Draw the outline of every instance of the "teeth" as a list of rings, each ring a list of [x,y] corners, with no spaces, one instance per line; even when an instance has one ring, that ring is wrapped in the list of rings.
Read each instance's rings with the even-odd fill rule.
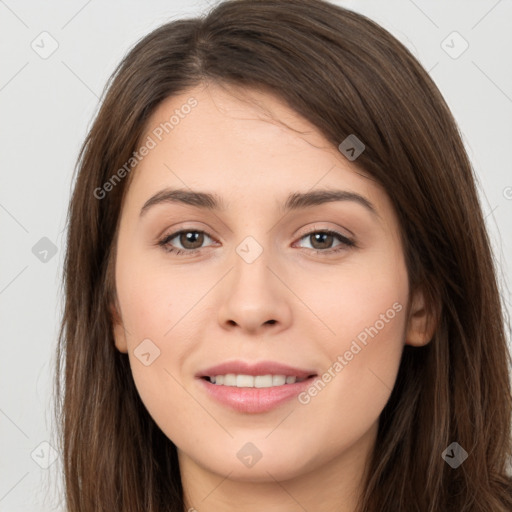
[[[224,375],[220,375],[209,377],[210,381],[215,384],[218,385],[237,387],[264,388],[276,386],[280,386],[286,384],[292,384],[296,382],[302,382],[305,378],[298,378],[294,376],[276,375],[270,375],[272,374],[255,376],[240,374],[228,374]]]
[[[284,385],[286,382],[286,377],[283,375],[274,375],[272,378],[272,384],[273,386]]]

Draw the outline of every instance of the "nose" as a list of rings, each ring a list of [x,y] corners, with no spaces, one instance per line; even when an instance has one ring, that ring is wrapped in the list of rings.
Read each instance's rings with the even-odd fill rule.
[[[290,302],[293,298],[293,294],[286,286],[286,276],[270,260],[268,252],[264,250],[260,256],[250,264],[237,254],[233,259],[233,268],[221,282],[218,291],[218,299],[220,303],[218,310],[218,322],[224,330],[234,330],[239,329],[247,333],[255,334],[267,332],[271,327],[274,334],[287,328],[291,321],[292,315]]]

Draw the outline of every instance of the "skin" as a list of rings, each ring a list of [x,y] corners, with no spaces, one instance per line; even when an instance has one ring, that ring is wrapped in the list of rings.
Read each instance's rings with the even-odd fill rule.
[[[426,331],[426,316],[421,291],[410,295],[399,226],[392,203],[383,189],[328,143],[316,128],[272,95],[257,90],[227,90],[213,84],[196,87],[162,102],[149,120],[143,140],[193,96],[199,104],[143,158],[134,171],[122,209],[117,242],[116,267],[117,304],[112,306],[116,348],[129,355],[134,381],[148,412],[177,448],[187,506],[198,511],[354,511],[368,459],[375,443],[378,420],[394,385],[404,344],[420,346],[429,342],[433,333]],[[227,360],[272,360],[303,368],[313,368],[321,376],[367,327],[373,325],[395,302],[404,307],[365,345],[307,405],[293,399],[267,413],[251,414],[234,411],[208,397],[194,376],[198,371]],[[281,207],[288,194],[321,188],[348,190],[360,194],[373,204],[378,216],[354,201],[335,201],[283,214]],[[167,187],[216,193],[227,203],[227,209],[213,212],[188,205],[168,202],[154,205],[140,217],[141,208],[150,197]],[[177,236],[168,244],[183,250],[200,249],[193,256],[169,254],[157,241],[182,229],[206,231],[202,244]],[[264,251],[249,265],[235,250],[248,235],[254,238]],[[147,367],[133,353],[145,338],[159,348],[160,355]],[[358,247],[346,247],[335,237],[321,245],[309,234],[330,228],[355,241]],[[253,467],[245,467],[236,454],[247,442],[253,443],[263,456]],[[339,253],[326,252],[341,247]]]

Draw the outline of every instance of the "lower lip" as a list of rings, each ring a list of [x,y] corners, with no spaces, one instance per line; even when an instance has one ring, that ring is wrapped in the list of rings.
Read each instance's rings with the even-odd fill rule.
[[[310,377],[301,382],[265,388],[240,388],[232,386],[216,385],[203,378],[200,378],[201,384],[209,395],[222,404],[242,413],[262,413],[273,409],[295,397],[307,388],[314,381],[315,377]]]

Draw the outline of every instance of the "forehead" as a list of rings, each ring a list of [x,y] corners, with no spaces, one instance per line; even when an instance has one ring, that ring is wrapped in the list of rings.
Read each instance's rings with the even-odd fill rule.
[[[209,133],[213,136],[222,134],[224,130],[240,129],[239,137],[246,135],[246,140],[250,141],[264,129],[280,135],[280,143],[302,142],[318,146],[329,146],[317,128],[284,103],[282,99],[275,94],[254,88],[210,84],[208,85],[199,85],[161,102],[147,123],[147,133],[170,120],[174,113],[172,133],[184,135],[190,129],[204,133]],[[186,107],[195,104],[190,108]]]
[[[165,187],[184,188],[213,192],[225,199],[229,207],[236,197],[241,204],[248,204],[257,198],[265,198],[273,202],[294,192],[303,192],[316,188],[342,188],[364,194],[377,204],[382,200],[380,187],[340,153],[337,148],[328,142],[315,126],[291,109],[277,96],[253,89],[232,88],[228,91],[216,85],[205,86],[201,85],[164,100],[157,108],[148,121],[140,143],[149,142],[152,147],[142,159],[133,172],[129,195],[146,197]]]

